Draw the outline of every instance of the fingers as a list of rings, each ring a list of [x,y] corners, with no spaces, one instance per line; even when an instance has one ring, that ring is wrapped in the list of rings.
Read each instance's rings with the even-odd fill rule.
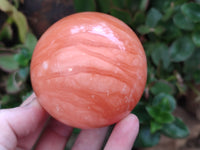
[[[66,143],[70,136],[72,132],[73,128],[65,125],[52,118],[51,118],[49,122],[48,123],[47,127],[45,128],[44,132],[39,140],[35,149],[36,150],[63,150],[66,144]]]
[[[31,149],[35,143],[40,134],[45,124],[47,125],[36,147],[36,150],[42,150],[46,149],[51,150],[59,150],[64,149],[66,142],[69,138],[72,132],[72,127],[67,126],[51,118],[48,124],[46,122],[49,117],[47,113],[40,105],[36,99],[36,96],[33,94],[21,106],[13,109],[0,110],[0,120],[1,124],[0,131],[1,134],[0,139],[0,149]],[[139,122],[136,116],[131,114],[116,124],[109,138],[105,147],[105,150],[131,150],[139,129]],[[86,130],[82,130],[76,141],[73,146],[73,150],[92,150],[101,149],[105,138],[108,127],[94,129]]]
[[[1,124],[0,133],[1,133],[0,140],[0,145],[5,147],[8,149],[16,149],[16,147],[21,146],[26,149],[30,149],[33,145],[43,126],[45,122],[48,117],[48,115],[40,105],[37,101],[35,96],[33,93],[28,99],[21,107],[18,107],[13,109],[9,109],[1,110],[0,113],[0,120]]]
[[[112,132],[108,140],[104,150],[131,150],[131,149],[136,138],[138,133],[139,127],[139,123],[138,119],[135,115],[131,114],[129,115],[118,123],[117,123]]]
[[[72,150],[98,150],[102,147],[104,140],[105,139],[108,128],[109,127],[103,127],[105,128],[92,129],[82,130],[79,135],[76,141],[73,146]]]

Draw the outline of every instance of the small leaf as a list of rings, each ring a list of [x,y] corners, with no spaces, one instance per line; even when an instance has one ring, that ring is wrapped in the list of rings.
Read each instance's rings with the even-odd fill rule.
[[[173,112],[175,110],[176,106],[176,101],[173,96],[165,93],[161,93],[157,95],[156,96],[153,100],[152,102],[152,106],[158,106],[164,111]]]
[[[136,27],[139,25],[144,23],[145,21],[145,14],[146,13],[142,12],[139,11],[135,13],[133,21],[133,26]]]
[[[141,0],[140,6],[140,10],[143,11],[145,11],[146,10],[149,3],[149,0]]]
[[[21,96],[21,98],[23,102],[29,98],[33,93],[33,91],[28,91],[30,92],[27,92]]]
[[[198,66],[200,66],[200,60],[199,62],[200,58],[200,48],[197,48],[193,54],[188,60],[184,61],[184,66],[183,70],[186,76],[187,81],[188,80],[192,80],[194,76],[194,74],[198,69],[197,65]]]
[[[2,107],[2,106],[8,102],[9,102],[10,96],[9,95],[5,95],[1,97],[1,99],[0,103],[1,101],[0,106],[0,110]]]
[[[160,93],[173,94],[174,93],[174,89],[172,85],[169,83],[165,81],[159,80],[161,81],[157,81],[150,89],[150,90],[154,95],[158,95]]]
[[[29,65],[28,64],[31,58],[31,54],[30,54],[28,49],[24,48],[22,48],[20,52],[20,53],[15,54],[14,58],[18,63],[21,67],[25,67]]]
[[[98,5],[100,8],[101,12],[108,13],[110,12],[110,7],[111,3],[110,0],[98,0],[97,3],[98,1]]]
[[[141,124],[142,123],[148,122],[152,119],[151,118],[148,114],[145,108],[145,104],[141,102],[139,102],[133,110],[132,113],[136,115],[138,118]]]
[[[158,143],[160,139],[160,134],[161,133],[157,132],[153,134],[150,132],[150,128],[148,127],[141,126],[139,132],[138,136],[134,144],[134,146],[139,148],[140,147],[151,147],[157,144],[158,144]]]
[[[181,10],[183,13],[184,14],[191,20],[194,22],[200,22],[200,4],[194,3],[185,3],[187,4],[183,4],[181,7]]]
[[[33,36],[33,34],[29,32],[26,36],[25,43],[24,42],[25,47],[29,49],[31,56],[37,43],[37,38],[36,38],[34,34]]]
[[[183,122],[183,121],[178,118],[175,118],[175,119],[173,123],[164,125],[162,129],[163,134],[171,138],[184,138],[188,136],[189,135],[189,131],[187,127]]]
[[[170,47],[170,54],[171,60],[175,62],[179,62],[187,60],[193,53],[195,49],[195,44],[194,46],[192,39],[186,36],[184,37],[182,37],[173,42],[171,46]]]
[[[152,48],[151,57],[155,65],[158,65],[156,66],[160,65],[161,62],[164,67],[165,68],[167,68],[169,66],[170,62],[169,53],[167,45],[166,45],[162,43],[155,43]]]
[[[174,117],[170,112],[164,111],[163,112],[162,108],[160,108],[157,106],[147,106],[146,109],[149,114],[156,122],[161,123],[172,123],[170,122],[174,121]]]
[[[168,8],[166,8],[164,12],[165,12],[164,17],[163,15],[162,20],[166,22],[167,21],[170,19],[174,12],[174,5],[169,6]]]
[[[14,21],[17,26],[18,30],[19,38],[22,43],[24,43],[26,36],[26,35],[28,31],[28,24],[25,16],[20,12],[16,10],[17,11],[15,11],[12,13],[12,17]]]
[[[25,39],[27,31],[28,31],[28,24],[25,16],[19,11],[11,4],[6,0],[0,0],[0,9],[5,12],[9,14],[14,21],[14,22],[16,25],[18,29],[18,31],[20,42],[22,42],[23,43]]]
[[[5,96],[1,97],[1,102],[0,106],[1,104],[0,108],[4,109],[5,108],[13,108],[18,106],[22,103],[18,100],[16,100],[16,95],[10,94],[6,94],[8,95],[3,95]]]
[[[74,128],[73,131],[73,133],[78,134],[82,131],[78,128]]]
[[[151,30],[148,26],[142,25],[138,27],[137,30],[140,34],[145,35],[143,34],[147,34],[151,32]]]
[[[13,5],[8,2],[8,0],[0,0],[0,10],[2,10],[2,11],[7,13],[8,12],[12,12],[13,10],[14,9],[15,9]]]
[[[147,14],[146,23],[145,24],[150,27],[155,27],[162,17],[162,15],[157,9],[153,8],[151,8]]]
[[[150,128],[151,133],[154,133],[158,131],[162,128],[163,125],[157,122],[153,121],[151,121]]]
[[[131,24],[132,20],[131,14],[127,11],[117,9],[113,8],[112,10],[111,8],[111,15],[118,18],[119,19],[123,21],[127,24]]]
[[[74,0],[74,5],[75,9],[77,12],[90,11],[95,11],[96,9],[96,5],[94,0],[83,0],[85,1],[81,0]]]
[[[20,87],[16,81],[15,76],[17,74],[14,73],[10,75],[9,76],[6,82],[6,91],[9,93],[17,93],[20,89]]]
[[[194,43],[197,47],[200,47],[200,32],[194,32],[192,35],[192,39]]]
[[[173,1],[174,3],[174,0],[166,0],[168,1],[164,0],[165,1],[158,0],[155,0],[151,1],[152,8],[153,7],[154,7],[161,11],[164,11],[171,6],[171,2]]]
[[[11,25],[7,24],[1,29],[0,34],[0,41],[3,40],[11,40],[13,35],[13,31],[12,30]]]
[[[191,21],[181,13],[179,11],[173,18],[174,24],[181,29],[188,30],[192,30],[194,27],[194,25],[192,21]]]
[[[193,77],[196,84],[200,84],[200,70],[196,70],[198,71],[195,71],[193,76],[195,77]]]
[[[172,19],[171,19],[164,24],[163,25],[165,29],[166,32],[165,32],[163,36],[159,37],[161,38],[165,38],[163,39],[169,43],[171,43],[173,40],[178,38],[182,36],[182,33],[180,28],[176,28],[178,27],[173,23]]]
[[[156,26],[154,29],[154,33],[158,36],[160,36],[166,29],[162,26]]]
[[[0,68],[8,72],[14,71],[18,69],[19,65],[14,59],[14,56],[10,54],[3,54],[5,55],[0,55]]]
[[[18,77],[19,75],[19,78],[23,81],[25,81],[26,80],[28,76],[30,71],[29,67],[23,67],[25,68],[20,68],[16,73]]]
[[[113,5],[114,6],[118,8],[124,8],[125,5],[124,1],[120,0],[111,0],[111,1]]]
[[[139,9],[141,4],[141,0],[125,0],[126,4],[126,6],[124,7],[129,8],[130,11],[133,12],[137,12]],[[123,0],[119,0],[121,1]]]

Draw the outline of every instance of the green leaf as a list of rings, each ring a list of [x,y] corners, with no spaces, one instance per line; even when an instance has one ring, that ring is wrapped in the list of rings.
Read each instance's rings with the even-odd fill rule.
[[[28,24],[25,16],[20,12],[16,10],[16,11],[13,12],[12,17],[16,25],[17,25],[18,31],[20,42],[24,43],[26,36],[26,35],[28,31]]]
[[[175,118],[174,122],[173,123],[164,125],[162,129],[162,133],[167,136],[171,138],[184,138],[188,136],[189,135],[189,131],[187,127],[183,122],[183,121],[178,118]]]
[[[90,11],[95,11],[96,9],[96,5],[94,0],[83,0],[85,1],[81,0],[74,0],[74,5],[75,9],[77,12]]]
[[[140,34],[145,35],[143,34],[147,34],[151,32],[151,30],[148,26],[142,25],[138,27],[137,30]]]
[[[37,43],[37,39],[36,36],[29,32],[28,32],[26,36],[25,43],[24,42],[25,47],[29,49],[31,56]]]
[[[150,89],[150,90],[154,95],[158,95],[160,93],[172,94],[171,95],[174,93],[174,88],[171,84],[166,81],[160,80],[161,81],[157,81]]]
[[[153,100],[152,102],[152,106],[159,106],[163,111],[172,112],[175,110],[176,106],[176,101],[173,96],[165,93],[161,93],[157,95],[156,96]]]
[[[165,28],[161,26],[158,26],[154,28],[149,28],[151,27],[144,25],[142,25],[138,27],[137,30],[140,34],[144,35],[145,34],[151,33],[152,32],[159,36],[160,35],[165,31]]]
[[[78,134],[81,132],[81,129],[77,128],[74,128],[73,131],[73,133]]]
[[[27,92],[21,96],[23,102],[29,98],[33,93],[32,89],[31,91]]]
[[[165,68],[167,68],[169,66],[170,62],[169,52],[168,49],[167,45],[166,45],[162,43],[155,43],[151,49],[152,49],[151,57],[153,61],[153,63],[157,66],[161,65],[160,64],[161,62],[164,67]]]
[[[167,43],[171,43],[174,39],[180,38],[178,37],[182,36],[182,33],[180,28],[176,28],[178,27],[174,24],[172,19],[171,19],[162,25],[165,27],[165,31],[167,31],[159,38],[163,38]]]
[[[194,73],[193,77],[196,84],[200,84],[200,70],[196,70]]]
[[[3,107],[1,106],[5,104],[9,101],[10,97],[9,95],[5,95],[1,97],[0,98],[1,99],[0,103],[1,101],[0,105],[0,109]]]
[[[118,8],[124,8],[125,4],[124,2],[126,1],[120,0],[111,0],[113,6],[117,7]]]
[[[15,10],[15,7],[11,4],[7,1],[9,0],[0,0],[0,10],[2,10],[2,11],[7,13],[8,12],[12,12],[14,8]]]
[[[8,108],[13,108],[18,106],[22,103],[17,99],[19,98],[15,96],[17,95],[10,94],[6,94],[8,95],[4,95],[3,97],[0,97],[1,98],[1,102],[0,106],[1,104],[3,105],[1,106],[0,107],[1,108],[2,107],[3,108],[1,109]]]
[[[136,115],[138,118],[141,124],[142,123],[148,122],[152,119],[151,118],[148,114],[145,108],[145,104],[141,102],[139,102],[133,110],[132,113]]]
[[[193,53],[195,49],[195,44],[194,46],[192,39],[186,36],[184,37],[182,37],[174,41],[170,47],[170,55],[171,61],[175,62],[179,62],[187,60]]]
[[[30,71],[29,67],[23,67],[25,68],[20,68],[16,73],[19,78],[23,81],[25,81],[26,80],[28,76]]]
[[[5,71],[9,72],[17,70],[19,68],[19,64],[14,60],[14,56],[10,54],[5,54],[3,55],[4,54],[0,55],[0,68],[4,70]]]
[[[140,10],[143,11],[145,11],[146,10],[149,3],[149,0],[141,0],[140,6]]]
[[[157,123],[159,122],[151,121],[150,128],[151,133],[154,133],[160,130],[161,129],[162,129],[163,124]]]
[[[111,15],[118,18],[119,19],[123,21],[127,24],[131,24],[132,20],[131,14],[130,13],[126,11],[113,8],[112,10],[111,8]]]
[[[18,31],[20,42],[22,42],[23,43],[25,39],[27,31],[28,31],[28,24],[25,16],[19,11],[11,4],[6,0],[0,0],[0,10],[1,10],[9,14],[13,20],[16,25],[18,29]]]
[[[147,14],[146,23],[145,24],[150,27],[155,27],[162,17],[162,15],[157,9],[153,8],[151,8]]]
[[[170,19],[174,12],[174,5],[173,5],[169,6],[169,7],[165,9],[164,14],[164,16],[162,18],[163,21],[165,22],[169,20]]]
[[[166,29],[162,26],[156,26],[154,29],[154,33],[158,36],[160,36]]]
[[[200,32],[194,32],[192,35],[192,39],[194,43],[197,47],[200,47]]]
[[[17,74],[14,73],[10,75],[9,76],[6,82],[6,91],[9,93],[17,93],[20,89],[20,87],[15,78],[15,75]]]
[[[99,8],[100,6],[100,11],[105,13],[109,13],[110,11],[110,7],[111,3],[110,0],[99,0],[97,1]]]
[[[195,72],[198,72],[199,68],[196,66],[200,66],[200,60],[199,62],[200,58],[200,48],[197,48],[193,54],[188,60],[184,61],[183,71],[185,75],[185,80],[190,80],[190,81],[194,79]]]
[[[174,3],[174,0],[163,0],[165,1],[158,0],[155,0],[151,1],[152,8],[153,7],[154,7],[161,11],[165,11],[166,9],[170,7],[172,2]]]
[[[187,3],[181,6],[181,10],[183,13],[185,15],[191,20],[194,22],[200,22],[200,4],[194,3]]]
[[[170,112],[164,111],[163,112],[162,108],[160,108],[157,106],[147,106],[146,109],[150,116],[157,122],[162,124],[165,123],[172,123],[170,122],[174,121],[174,117]]]
[[[179,12],[175,14],[173,18],[174,24],[181,29],[187,30],[191,30],[195,27],[194,26],[193,22],[183,15],[183,14]]]
[[[135,147],[151,147],[156,145],[156,143],[157,145],[160,139],[160,133],[158,132],[152,134],[150,131],[150,128],[145,126],[141,126],[139,132],[138,136],[134,144]]]
[[[141,4],[141,0],[124,0],[126,3],[126,7],[129,8],[130,11],[133,12],[137,12],[139,9]],[[121,0],[121,1],[122,1],[123,0]]]
[[[0,41],[3,40],[11,40],[13,35],[13,31],[12,30],[11,25],[7,24],[1,29],[0,34]]]
[[[136,12],[133,18],[134,18],[133,21],[133,27],[136,27],[141,24],[144,24],[145,20],[145,13],[140,11]]]
[[[28,49],[24,48],[22,48],[20,52],[21,53],[15,54],[14,58],[18,63],[21,67],[25,67],[28,66],[29,62],[31,58],[31,54],[30,54]]]

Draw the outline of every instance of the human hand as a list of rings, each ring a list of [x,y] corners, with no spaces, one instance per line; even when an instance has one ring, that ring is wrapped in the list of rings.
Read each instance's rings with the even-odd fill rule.
[[[31,150],[34,146],[36,150],[63,150],[72,132],[73,128],[69,126],[63,124],[59,122],[54,119],[49,117],[48,113],[43,109],[37,101],[34,93],[19,107],[10,109],[0,109],[0,150]],[[139,122],[136,116],[131,114],[116,124],[103,150],[131,150],[139,129]],[[101,149],[103,143],[107,133],[108,127],[103,128],[84,130],[81,131],[74,144],[72,150],[97,150]],[[38,143],[35,145],[36,141]]]

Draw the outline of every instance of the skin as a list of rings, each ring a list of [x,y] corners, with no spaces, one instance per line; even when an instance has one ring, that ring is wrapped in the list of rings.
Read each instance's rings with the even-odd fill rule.
[[[16,108],[10,109],[0,109],[0,116],[0,150],[29,150],[33,148],[33,146],[35,150],[42,150],[46,149],[51,150],[63,150],[67,141],[69,139],[73,129],[72,127],[65,125],[50,117],[45,110],[41,107],[36,98],[35,94],[32,94],[22,105]],[[112,150],[110,149],[119,150],[131,150],[134,142],[137,136],[139,128],[139,123],[138,119],[135,115],[131,114],[126,117],[116,124],[104,148],[106,150]],[[89,129],[81,131],[74,144],[72,150],[96,150],[101,149],[103,143],[108,129],[108,127],[102,127],[104,128]]]

